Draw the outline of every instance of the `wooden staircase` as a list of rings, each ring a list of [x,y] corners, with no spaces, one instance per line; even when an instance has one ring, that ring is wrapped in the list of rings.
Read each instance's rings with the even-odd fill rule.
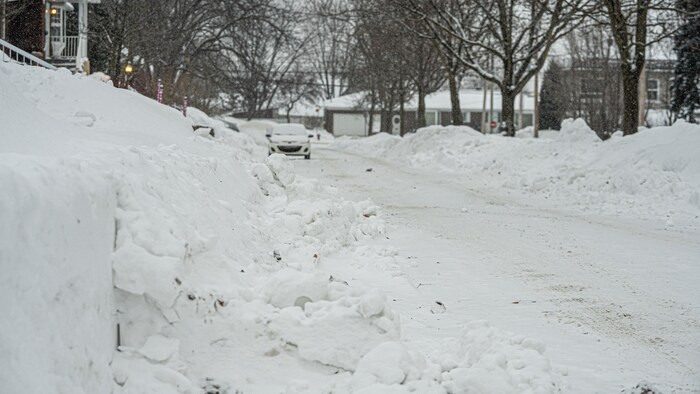
[[[27,52],[15,46],[4,40],[0,39],[0,62],[14,62],[16,63],[42,67],[52,70],[57,70],[58,67]]]

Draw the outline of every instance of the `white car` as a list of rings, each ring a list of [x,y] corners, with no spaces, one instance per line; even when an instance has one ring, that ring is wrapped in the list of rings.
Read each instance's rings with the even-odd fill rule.
[[[310,141],[313,136],[311,132],[307,130],[305,126],[301,124],[290,123],[288,124],[279,124],[267,130],[266,136],[269,140],[268,147],[269,154],[278,153],[293,156],[304,156],[305,159],[310,159],[311,155],[310,149],[311,145]]]

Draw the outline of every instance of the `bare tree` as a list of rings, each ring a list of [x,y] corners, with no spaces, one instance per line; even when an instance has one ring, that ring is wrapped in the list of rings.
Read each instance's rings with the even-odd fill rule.
[[[295,8],[267,8],[263,19],[239,21],[232,35],[218,44],[218,51],[212,53],[214,61],[221,71],[221,80],[228,91],[237,93],[241,100],[237,105],[251,118],[261,111],[271,109],[281,84],[288,82],[289,73],[302,57],[310,36],[300,36],[299,24],[301,16]]]
[[[619,69],[619,63],[612,38],[601,26],[597,25],[571,32],[566,38],[566,46],[569,58],[567,88],[569,106],[567,110],[568,116],[581,117],[604,139],[610,136],[612,132],[618,130],[622,119],[622,86]]]
[[[144,12],[144,2],[135,0],[104,0],[99,4],[90,8],[92,24],[91,34],[97,39],[92,40],[97,69],[105,71],[118,81],[127,62],[135,67],[134,86],[144,94],[155,95],[156,80],[161,79],[166,87],[166,101],[178,101],[185,95],[204,93],[210,97],[212,87],[207,80],[217,76],[212,71],[209,53],[220,51],[220,44],[233,35],[237,26],[244,21],[261,20],[265,17],[265,11],[272,7],[273,0],[239,0],[235,2],[225,2],[214,0],[154,0],[148,2],[148,12]]]
[[[409,73],[412,83],[415,88],[418,101],[417,116],[417,127],[426,127],[426,96],[440,89],[444,84],[446,79],[450,73],[446,73],[446,68],[441,61],[443,55],[433,41],[416,35],[412,41],[413,45],[412,62],[409,63],[410,66]]]
[[[350,4],[343,0],[311,0],[309,10],[311,17],[307,23],[307,32],[311,37],[308,47],[308,63],[311,69],[317,76],[318,82],[321,86],[324,98],[329,99],[347,93],[347,73],[352,41],[352,10]]]
[[[355,1],[356,22],[354,28],[352,55],[353,60],[349,70],[350,83],[353,89],[366,91],[370,107],[370,130],[372,129],[374,120],[372,116],[378,106],[381,116],[381,131],[390,132],[392,128],[391,123],[394,113],[398,110],[403,117],[403,109],[405,102],[412,97],[413,92],[407,65],[405,61],[409,56],[404,52],[410,50],[410,46],[406,39],[407,33],[400,21],[391,13],[389,8],[390,2],[386,0],[359,0]]]
[[[298,104],[303,103],[310,104],[320,97],[322,97],[324,85],[320,85],[315,78],[315,73],[304,72],[297,63],[294,70],[291,70],[286,78],[280,82],[279,100],[286,112],[286,119],[289,124],[291,121],[291,112]]]
[[[145,13],[140,12],[141,1],[136,0],[103,0],[100,4],[89,8],[92,27],[89,33],[91,37],[90,41],[92,44],[91,53],[93,53],[92,68],[107,73],[115,81],[120,81],[124,67],[128,63],[132,63],[137,55],[137,44],[147,32],[148,25]]]
[[[619,54],[620,68],[622,79],[624,109],[622,127],[624,135],[636,133],[639,125],[639,115],[640,111],[639,92],[640,81],[646,61],[647,48],[672,34],[672,26],[675,22],[676,15],[671,0],[600,0],[604,7],[604,11],[607,18],[603,22],[609,24],[610,29]]]
[[[0,0],[0,38],[5,39],[20,48],[28,52],[32,52],[42,56],[44,49],[44,42],[45,38],[43,33],[44,3],[40,0],[32,0],[14,1]]]
[[[583,22],[583,10],[590,4],[590,0],[427,0],[408,0],[414,13],[424,20],[433,31],[438,42],[459,60],[462,65],[499,88],[502,96],[502,118],[505,124],[506,135],[515,135],[515,98],[532,78],[543,67],[553,43]],[[458,52],[453,42],[445,37],[453,38],[465,47],[463,52]],[[445,2],[454,2],[455,7],[446,7]]]
[[[7,25],[11,23],[15,17],[20,15],[31,5],[29,1],[15,2],[12,4],[8,4],[10,0],[0,0],[0,39],[7,39]],[[36,0],[35,3],[39,3]]]

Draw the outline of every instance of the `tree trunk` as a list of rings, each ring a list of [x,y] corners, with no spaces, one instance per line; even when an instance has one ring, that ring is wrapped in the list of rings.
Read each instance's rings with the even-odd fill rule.
[[[622,129],[625,136],[636,133],[638,129],[639,111],[639,80],[633,71],[625,68],[622,72],[623,86],[623,100],[624,104]]]
[[[508,90],[501,90],[502,98],[502,103],[501,122],[505,124],[505,129],[500,131],[505,131],[506,135],[511,137],[515,136],[515,126],[514,122],[515,110],[515,95],[512,91]]]
[[[389,116],[390,116],[389,112],[386,108],[382,107],[380,111],[380,132],[385,132],[391,134],[390,129],[389,131],[388,125],[390,124],[389,120]]]
[[[417,128],[427,127],[426,116],[426,110],[425,95],[422,89],[419,87],[417,93],[418,97],[418,101],[417,124]]]
[[[395,97],[393,92],[388,96],[388,100],[386,103],[386,108],[383,108],[384,114],[382,117],[382,131],[393,135],[393,126],[392,117],[394,112],[395,104]]]
[[[448,69],[448,78],[450,94],[451,104],[451,109],[452,125],[463,125],[461,107],[459,95],[459,88],[457,85],[454,73],[452,69]]]

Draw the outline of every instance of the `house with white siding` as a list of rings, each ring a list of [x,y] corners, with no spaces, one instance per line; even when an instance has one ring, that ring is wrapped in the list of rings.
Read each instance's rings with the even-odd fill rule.
[[[372,124],[373,130],[369,130],[369,106],[364,92],[358,92],[326,101],[323,105],[325,128],[336,136],[368,136],[379,132],[380,122],[379,110],[370,115],[374,117]],[[460,93],[460,103],[464,124],[478,130],[482,130],[482,118],[486,116],[486,125],[490,124],[492,120],[498,125],[501,119],[501,95],[496,89],[492,96],[491,92],[475,89],[462,89]],[[451,103],[449,90],[442,90],[426,96],[426,125],[441,125],[446,126],[451,124]],[[515,106],[516,110],[515,125],[519,128],[533,125],[534,111],[534,97],[525,93],[517,97]],[[405,104],[404,123],[404,132],[414,132],[417,128],[417,97]],[[392,115],[392,123],[397,120],[401,121],[398,112]],[[495,132],[498,128],[492,129],[488,126],[486,132]],[[394,127],[393,132],[398,135],[400,127]]]

